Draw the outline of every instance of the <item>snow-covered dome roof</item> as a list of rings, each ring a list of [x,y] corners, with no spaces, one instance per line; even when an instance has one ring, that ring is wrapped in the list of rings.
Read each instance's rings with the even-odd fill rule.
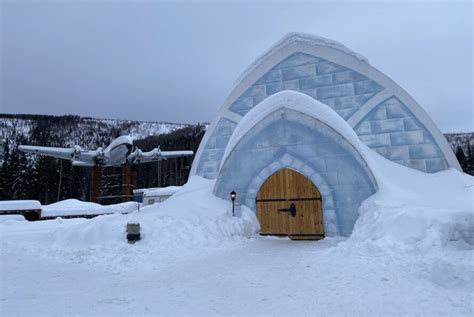
[[[272,95],[250,110],[237,125],[226,147],[221,163],[221,168],[234,148],[245,135],[257,124],[269,115],[279,110],[287,109],[296,111],[314,118],[332,128],[348,141],[361,155],[370,167],[370,163],[371,157],[369,153],[369,149],[362,143],[354,131],[347,122],[328,106],[312,98],[305,94],[296,91],[286,90]]]
[[[256,59],[239,77],[234,84],[236,85],[244,78],[246,77],[258,67],[266,60],[272,55],[276,53],[284,47],[289,46],[293,44],[305,43],[311,45],[315,45],[322,46],[338,50],[354,57],[361,61],[368,63],[368,59],[347,47],[341,43],[337,41],[320,36],[313,35],[304,33],[291,32],[288,33],[280,40],[270,48],[258,57]]]

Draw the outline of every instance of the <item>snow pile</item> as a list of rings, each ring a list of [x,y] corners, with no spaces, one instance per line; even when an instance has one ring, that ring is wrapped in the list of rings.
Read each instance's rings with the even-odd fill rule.
[[[32,210],[37,209],[41,210],[42,207],[39,201],[33,200],[11,200],[9,201],[0,201],[0,211],[6,211],[27,210]]]
[[[142,241],[138,243],[147,248],[148,253],[158,249],[162,252],[170,252],[176,249],[193,247],[197,245],[206,246],[218,246],[224,243],[250,237],[258,231],[258,222],[253,212],[246,207],[242,208],[242,218],[231,217],[231,203],[216,197],[211,193],[215,181],[194,176],[181,190],[163,203],[144,207],[140,211],[127,215],[110,215],[97,217],[85,223],[58,229],[50,239],[51,246],[57,248],[84,248],[107,245],[126,245],[126,236],[125,229],[128,222],[140,222]]]
[[[112,214],[117,213],[121,214],[125,213],[129,213],[137,209],[137,202],[126,202],[117,204],[109,205],[101,205],[96,203],[88,202],[84,202],[79,200],[73,199],[69,199],[63,201],[43,206],[42,217],[58,217],[65,216],[88,215]]]
[[[392,162],[375,153],[372,156],[371,164],[376,176],[379,188],[378,192],[365,200],[359,209],[360,216],[350,237],[342,246],[346,244],[351,248],[358,246],[362,248],[366,247],[383,249],[412,250],[419,252],[428,252],[449,246],[458,249],[472,249],[474,245],[474,178],[468,175],[452,169],[433,174],[424,173]]]
[[[97,203],[81,201],[76,199],[67,199],[58,202],[43,206],[43,208],[57,209],[62,208],[80,208],[97,207],[101,207],[101,205]]]

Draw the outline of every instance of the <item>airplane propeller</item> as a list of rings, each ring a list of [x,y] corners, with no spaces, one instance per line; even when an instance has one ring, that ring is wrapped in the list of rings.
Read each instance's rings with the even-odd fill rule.
[[[96,160],[97,165],[104,165],[104,154],[103,149],[104,148],[100,147],[96,150],[95,162]]]
[[[166,159],[166,158],[162,156],[161,150],[159,146],[156,148],[155,148],[151,151],[151,155],[153,159],[153,160]]]
[[[80,157],[82,150],[80,146],[78,145],[76,145],[73,147],[74,151],[72,154],[72,159],[76,159]]]
[[[127,156],[127,160],[129,163],[138,164],[139,164],[141,159],[143,155],[143,151],[135,147],[134,151]]]

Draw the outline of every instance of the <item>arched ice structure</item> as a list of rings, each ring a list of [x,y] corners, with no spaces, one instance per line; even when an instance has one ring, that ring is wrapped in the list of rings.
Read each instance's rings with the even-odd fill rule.
[[[363,200],[375,193],[377,186],[373,174],[365,160],[354,143],[361,143],[354,134],[352,138],[346,131],[351,131],[350,127],[326,106],[300,93],[290,92],[283,92],[270,98],[248,113],[248,117],[237,126],[234,137],[230,140],[214,190],[216,195],[225,199],[233,189],[238,193],[237,200],[255,211],[255,200],[260,187],[270,175],[283,168],[291,168],[308,177],[318,188],[322,195],[325,232],[327,236],[349,235],[358,216],[358,208]],[[331,111],[335,120],[331,120]]]
[[[328,234],[349,234],[354,224],[361,201],[376,191],[376,183],[361,156],[352,146],[358,142],[348,142],[335,131],[333,126],[324,123],[316,116],[298,114],[290,107],[280,109],[281,113],[269,113],[246,134],[237,137],[235,131],[242,121],[255,114],[252,110],[259,107],[279,92],[289,90],[305,96],[316,103],[304,102],[318,108],[321,103],[331,108],[338,118],[345,121],[355,137],[374,151],[394,162],[428,173],[433,173],[452,167],[460,170],[460,166],[445,138],[427,114],[410,95],[388,77],[370,65],[368,60],[336,41],[310,35],[293,33],[288,35],[260,57],[244,72],[207,130],[198,150],[190,174],[216,180],[215,194],[226,199],[231,189],[239,192],[239,201],[254,209],[256,192],[265,179],[278,169],[284,167],[294,168],[311,179],[322,190],[325,227]]]

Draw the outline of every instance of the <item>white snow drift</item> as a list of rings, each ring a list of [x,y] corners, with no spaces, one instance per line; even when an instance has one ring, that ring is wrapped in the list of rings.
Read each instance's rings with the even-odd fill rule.
[[[163,246],[170,249],[199,245],[218,245],[231,240],[251,237],[258,229],[258,222],[253,212],[243,206],[243,218],[232,218],[231,213],[231,207],[229,203],[212,195],[212,189],[214,181],[204,179],[200,177],[192,177],[185,187],[163,203],[142,207],[140,211],[128,215],[106,216],[97,217],[86,224],[82,223],[64,228],[58,228],[52,237],[48,238],[48,243],[57,248],[86,248],[104,245],[120,245],[126,243],[125,227],[128,222],[137,222],[141,224],[143,239],[140,243],[153,248]]]
[[[360,215],[352,234],[347,242],[354,246],[368,243],[377,245],[383,248],[396,247],[428,251],[432,248],[439,248],[451,243],[458,243],[470,248],[474,248],[474,209],[473,205],[474,177],[462,173],[452,168],[448,170],[432,174],[424,173],[392,162],[374,153],[371,159],[378,183],[379,189],[377,193],[365,200],[359,210]]]

